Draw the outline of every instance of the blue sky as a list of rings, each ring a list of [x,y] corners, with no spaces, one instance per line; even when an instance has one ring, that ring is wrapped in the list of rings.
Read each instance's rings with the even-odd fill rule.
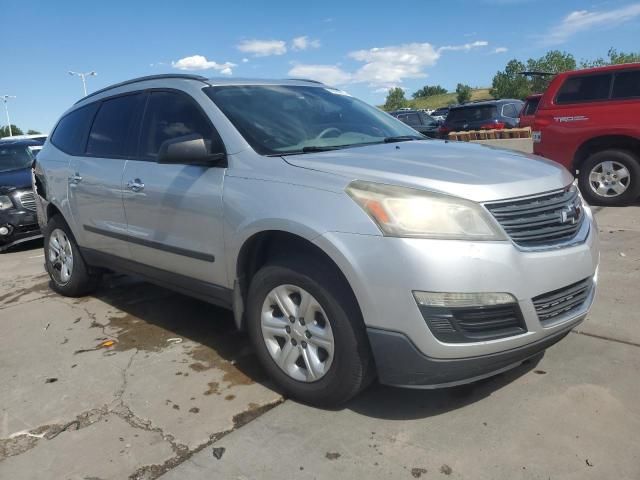
[[[4,46],[0,64],[0,93],[17,96],[9,102],[12,123],[24,129],[50,130],[61,113],[82,95],[81,79],[67,75],[68,70],[83,72],[94,70],[99,74],[87,80],[90,91],[136,76],[173,72],[192,72],[210,76],[260,77],[273,78],[298,77],[316,78],[334,84],[371,103],[382,104],[387,88],[400,85],[410,93],[425,84],[439,84],[453,90],[458,82],[488,87],[494,74],[511,58],[525,59],[542,55],[553,47],[573,53],[578,60],[606,55],[610,46],[625,51],[640,51],[640,2],[621,1],[525,0],[435,0],[382,2],[284,1],[243,2],[138,0],[97,2],[85,1],[30,1],[0,0],[0,29]],[[7,123],[2,111],[0,125]]]

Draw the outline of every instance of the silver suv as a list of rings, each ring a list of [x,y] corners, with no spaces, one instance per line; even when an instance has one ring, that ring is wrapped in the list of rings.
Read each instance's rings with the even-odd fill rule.
[[[332,406],[348,400],[376,377],[384,384],[431,389],[474,381],[514,367],[560,340],[587,315],[594,297],[599,257],[597,228],[568,171],[549,161],[484,146],[429,140],[401,122],[339,90],[313,81],[212,80],[196,76],[165,75],[136,79],[109,87],[82,99],[64,114],[38,157],[35,176],[40,221],[45,233],[46,266],[55,291],[68,296],[85,295],[96,287],[103,271],[132,273],[159,284],[233,310],[238,328],[248,331],[261,363],[282,390],[301,401]]]

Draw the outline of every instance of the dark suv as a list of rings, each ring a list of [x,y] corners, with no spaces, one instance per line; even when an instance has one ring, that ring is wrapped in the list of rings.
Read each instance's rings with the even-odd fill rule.
[[[438,138],[440,122],[439,122],[429,115],[421,111],[415,110],[398,110],[396,111],[389,112],[390,114],[424,135],[433,138]]]
[[[35,157],[34,150],[41,148],[41,142],[32,140],[14,140],[6,139],[0,142],[0,253],[12,246],[42,236],[37,222],[35,199],[32,187],[32,167]]]
[[[451,108],[443,125],[440,129],[440,133],[446,136],[449,132],[488,129],[496,129],[513,128],[519,126],[519,115],[523,105],[522,100],[510,99],[482,101],[459,105]]]

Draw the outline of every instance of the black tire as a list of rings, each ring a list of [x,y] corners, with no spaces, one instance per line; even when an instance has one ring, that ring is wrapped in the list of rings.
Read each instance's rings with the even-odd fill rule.
[[[625,205],[637,200],[640,195],[640,161],[637,155],[626,150],[610,149],[597,152],[589,156],[585,162],[581,165],[578,180],[581,192],[583,196],[589,204],[606,206]],[[590,175],[593,169],[604,161],[612,161],[625,167],[629,173],[629,177],[626,190],[621,194],[614,196],[606,196],[598,194],[594,189],[590,180]]]
[[[54,215],[49,221],[45,230],[44,239],[45,266],[51,280],[50,287],[59,294],[70,297],[80,297],[88,294],[95,290],[100,282],[101,276],[99,273],[93,272],[89,269],[81,255],[75,239],[69,227],[63,218],[59,215]],[[70,271],[70,278],[66,281],[60,280],[59,269],[52,262],[50,254],[50,243],[53,233],[57,230],[61,230],[66,235],[73,257],[73,265]]]
[[[290,258],[271,262],[259,270],[252,279],[247,300],[247,323],[248,331],[259,359],[269,375],[284,392],[288,396],[308,404],[325,407],[336,407],[355,396],[370,383],[374,376],[375,369],[366,332],[360,311],[346,282],[334,268],[312,258]],[[307,382],[296,380],[280,369],[269,353],[261,330],[261,318],[262,306],[269,292],[280,285],[293,285],[309,292],[318,302],[327,315],[334,337],[334,355],[331,365],[324,375],[317,381]]]

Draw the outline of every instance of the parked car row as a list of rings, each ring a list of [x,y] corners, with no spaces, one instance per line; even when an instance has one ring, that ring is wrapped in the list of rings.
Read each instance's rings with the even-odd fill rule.
[[[640,63],[601,67],[567,72],[556,75],[545,92],[528,96],[525,101],[507,99],[472,102],[436,111],[429,117],[417,111],[405,110],[391,113],[426,136],[445,139],[453,131],[531,127],[534,146],[534,153],[562,164],[577,177],[582,193],[591,204],[620,205],[636,201],[640,196],[640,85]],[[434,124],[446,110],[446,116],[436,132]]]

